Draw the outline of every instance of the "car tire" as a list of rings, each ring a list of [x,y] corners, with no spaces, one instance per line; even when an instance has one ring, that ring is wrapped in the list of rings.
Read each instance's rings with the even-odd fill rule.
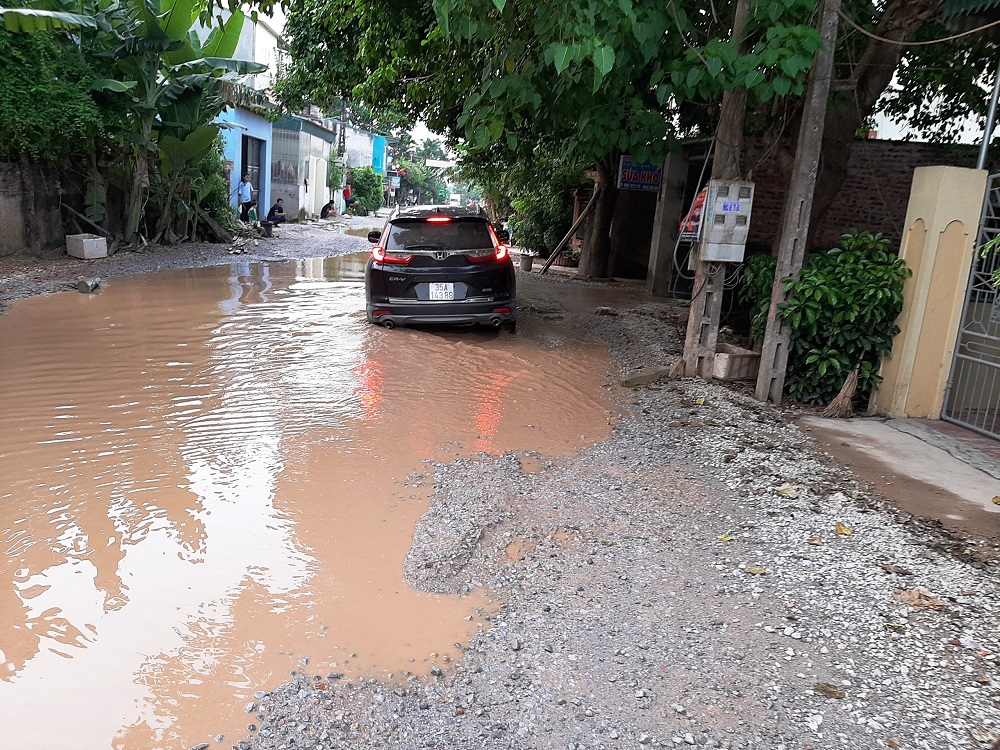
[[[509,320],[504,323],[503,328],[507,331],[511,333],[516,333],[517,328],[517,324],[515,320]]]

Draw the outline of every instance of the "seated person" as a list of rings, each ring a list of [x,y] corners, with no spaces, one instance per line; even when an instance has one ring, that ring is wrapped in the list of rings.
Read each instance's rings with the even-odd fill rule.
[[[258,203],[255,199],[247,203],[246,209],[247,221],[255,226],[258,221],[258,215],[257,211]]]
[[[320,217],[322,219],[326,219],[331,218],[334,214],[334,203],[332,200],[321,208]]]
[[[282,223],[288,221],[283,206],[283,199],[279,198],[269,211],[266,220],[273,223]]]

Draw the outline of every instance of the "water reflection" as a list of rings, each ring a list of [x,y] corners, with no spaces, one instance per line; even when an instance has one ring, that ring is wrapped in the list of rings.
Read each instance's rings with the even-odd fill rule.
[[[98,296],[68,294],[22,301],[0,318],[0,375],[7,391],[0,405],[0,473],[7,481],[0,499],[0,715],[7,744],[35,747],[138,748],[186,747],[241,728],[240,708],[253,690],[275,685],[306,656],[312,668],[358,674],[427,669],[429,652],[448,653],[474,633],[486,599],[482,593],[461,599],[412,591],[401,577],[415,522],[426,507],[426,489],[405,486],[404,477],[428,471],[422,462],[472,451],[535,450],[552,455],[567,453],[605,433],[608,405],[596,383],[607,362],[601,352],[538,347],[525,337],[384,330],[368,326],[362,314],[364,256],[278,265],[248,264],[114,280]],[[536,394],[553,368],[562,371],[542,400]]]

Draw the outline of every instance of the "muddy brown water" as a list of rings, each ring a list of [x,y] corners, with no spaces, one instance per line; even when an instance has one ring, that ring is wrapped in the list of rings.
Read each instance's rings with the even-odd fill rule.
[[[0,720],[5,746],[45,750],[184,749],[224,734],[227,746],[247,732],[243,709],[255,690],[275,688],[306,658],[313,674],[344,673],[345,678],[423,672],[458,655],[497,605],[484,590],[461,598],[421,593],[406,585],[402,568],[416,522],[429,505],[430,461],[515,450],[546,458],[564,456],[607,436],[614,413],[605,388],[610,360],[601,344],[568,336],[375,328],[363,317],[363,256],[280,264],[246,264],[113,279],[94,295],[69,293],[17,302],[0,319],[0,477]]]

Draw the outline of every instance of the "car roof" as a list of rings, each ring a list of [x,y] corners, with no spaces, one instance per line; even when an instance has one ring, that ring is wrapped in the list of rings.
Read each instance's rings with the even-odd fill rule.
[[[391,216],[390,221],[401,219],[424,219],[433,215],[443,215],[455,218],[479,218],[485,221],[489,221],[484,211],[478,207],[457,206],[449,205],[419,205],[401,207]]]

